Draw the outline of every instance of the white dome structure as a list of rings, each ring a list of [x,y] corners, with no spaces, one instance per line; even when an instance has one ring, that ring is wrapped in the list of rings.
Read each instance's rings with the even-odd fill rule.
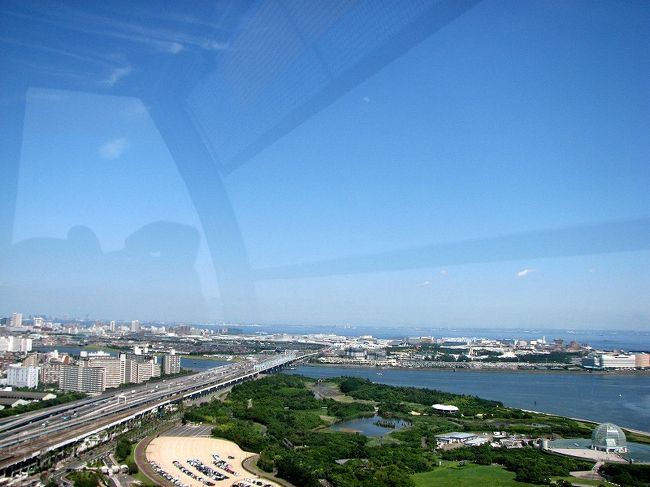
[[[625,435],[621,428],[612,423],[604,423],[597,426],[592,433],[592,449],[606,452],[627,453],[627,443]]]

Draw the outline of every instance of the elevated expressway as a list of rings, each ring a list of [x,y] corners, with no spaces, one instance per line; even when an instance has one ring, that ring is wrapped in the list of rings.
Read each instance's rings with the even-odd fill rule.
[[[256,377],[261,374],[274,372],[283,367],[317,354],[289,352],[259,361],[247,361],[214,368],[192,375],[107,392],[98,396],[4,419],[0,423],[0,475],[9,477],[18,472],[36,466],[44,467],[75,452],[75,447],[89,437],[104,432],[111,434],[122,432],[145,417],[162,411],[165,406],[196,398]]]

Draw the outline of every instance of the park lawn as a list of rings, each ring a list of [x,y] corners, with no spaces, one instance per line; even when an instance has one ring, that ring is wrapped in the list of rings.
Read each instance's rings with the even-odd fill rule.
[[[375,401],[356,399],[341,392],[338,384],[331,382],[308,382],[304,385],[312,392],[316,391],[325,398],[345,403],[351,403],[355,402],[369,404],[377,404]]]
[[[366,445],[369,447],[376,447],[384,445],[395,444],[401,444],[401,441],[389,435],[382,437],[373,437],[369,439]]]
[[[160,485],[155,483],[154,483],[147,477],[141,472],[137,472],[139,473],[129,475],[131,476],[131,477],[140,482],[140,486],[143,487],[157,487]]]
[[[432,471],[412,475],[416,487],[473,487],[478,486],[503,487],[540,487],[530,483],[518,482],[514,480],[515,474],[506,470],[502,467],[494,465],[490,466],[478,465],[469,463],[461,467],[457,462],[453,462],[446,465],[444,464]]]

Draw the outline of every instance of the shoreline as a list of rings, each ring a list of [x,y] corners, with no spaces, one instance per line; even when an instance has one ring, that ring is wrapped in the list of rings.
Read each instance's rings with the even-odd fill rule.
[[[569,416],[561,415],[539,411],[520,408],[516,408],[523,411],[535,414],[560,418],[564,418],[585,423],[596,425],[600,424],[599,422],[582,418],[578,418]],[[632,428],[621,426],[621,430],[622,429],[627,432],[643,436],[650,438],[650,432],[648,432]]]
[[[351,369],[356,369],[371,372],[377,372],[380,370],[394,370],[398,372],[403,372],[409,370],[421,372],[431,370],[436,372],[443,371],[451,372],[453,369],[433,368],[418,368],[390,367],[382,369],[378,367],[355,365],[357,366],[351,366],[340,364],[319,364],[312,363],[303,365],[307,367],[317,368],[315,367],[330,368],[333,370],[346,368]],[[592,419],[587,419],[573,416],[570,414],[561,414],[536,410],[523,407],[513,406],[508,406],[522,411],[551,417],[564,418],[589,424],[596,425],[603,422]],[[556,371],[523,370],[514,371],[503,369],[496,370],[490,369],[456,369],[460,372],[469,372],[473,371],[485,373],[492,372],[504,373],[505,372],[512,372],[536,374],[554,374]],[[650,439],[650,430],[646,430],[620,425],[627,432],[639,435],[644,437]],[[641,372],[641,374],[611,374],[606,371],[604,375],[620,376],[622,375],[629,376],[631,375],[650,376],[647,371],[627,371],[630,372]],[[572,375],[579,376],[584,376],[594,372],[584,371],[580,371]],[[557,371],[566,374],[571,374],[573,371]],[[305,371],[306,376],[309,377],[308,372]]]
[[[345,368],[352,368],[365,369],[373,371],[395,370],[408,371],[406,370],[419,371],[450,372],[480,372],[503,373],[555,374],[562,374],[612,376],[646,376],[650,377],[650,369],[640,370],[595,370],[573,369],[569,370],[559,369],[520,369],[514,368],[492,367],[471,368],[465,367],[414,367],[392,366],[379,366],[360,364],[346,364],[320,363],[308,362],[299,366],[312,367]]]

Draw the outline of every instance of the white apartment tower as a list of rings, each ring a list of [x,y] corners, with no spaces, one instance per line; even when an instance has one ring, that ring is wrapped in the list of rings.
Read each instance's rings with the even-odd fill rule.
[[[138,332],[141,330],[141,326],[139,320],[132,320],[131,322],[131,326],[130,331],[133,332],[137,333]]]
[[[175,354],[175,350],[171,350],[170,353],[163,355],[162,360],[162,373],[166,375],[175,374],[180,372],[180,367],[181,357]]]
[[[17,387],[35,388],[38,387],[39,379],[39,368],[31,366],[22,366],[10,365],[7,370],[7,385]]]
[[[102,393],[105,389],[105,369],[101,367],[87,367],[75,365],[62,365],[60,370],[59,387],[62,390],[89,393]]]

